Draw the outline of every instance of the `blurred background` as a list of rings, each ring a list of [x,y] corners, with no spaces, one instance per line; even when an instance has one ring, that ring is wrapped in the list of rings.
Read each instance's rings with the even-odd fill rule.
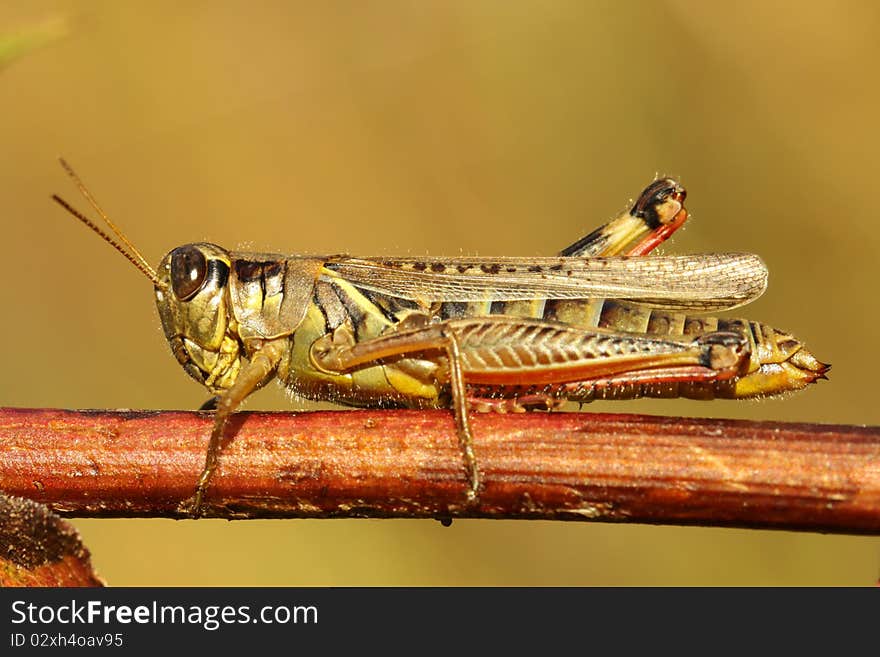
[[[7,0],[0,4],[0,113],[0,200],[3,230],[0,404],[8,406],[195,409],[207,396],[175,363],[163,338],[148,282],[119,256],[49,201],[54,191],[85,207],[55,159],[61,153],[72,162],[103,205],[152,263],[178,244],[206,239],[231,248],[295,253],[550,255],[614,215],[658,173],[679,176],[689,191],[690,223],[664,252],[749,251],[762,255],[771,272],[769,292],[739,313],[791,331],[834,368],[829,381],[786,399],[757,402],[643,401],[595,404],[592,410],[878,425],[876,284],[880,233],[877,229],[880,5],[870,2],[706,3],[695,1],[226,2]],[[75,520],[99,572],[114,585],[435,585],[874,584],[880,574],[880,538],[719,529],[512,521],[457,521],[448,529],[433,521],[252,521]],[[248,409],[290,409],[282,389],[273,386],[251,398]]]

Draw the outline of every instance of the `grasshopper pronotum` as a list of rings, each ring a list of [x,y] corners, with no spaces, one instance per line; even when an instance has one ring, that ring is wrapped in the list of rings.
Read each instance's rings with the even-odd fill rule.
[[[249,394],[276,378],[299,396],[357,406],[452,407],[468,483],[467,502],[478,503],[481,479],[471,434],[469,410],[519,411],[554,408],[566,402],[643,397],[750,398],[797,390],[824,376],[828,369],[791,335],[757,322],[691,315],[738,307],[758,297],[766,287],[767,270],[757,255],[733,254],[644,257],[686,221],[685,189],[673,179],[657,179],[644,190],[631,209],[550,258],[450,258],[314,256],[230,252],[210,243],[186,244],[169,252],[155,271],[109,218],[70,167],[61,163],[119,242],[56,195],[52,198],[120,251],[152,282],[165,335],[179,364],[214,395],[215,420],[204,467],[191,497],[180,508],[198,516],[218,460],[226,420]]]

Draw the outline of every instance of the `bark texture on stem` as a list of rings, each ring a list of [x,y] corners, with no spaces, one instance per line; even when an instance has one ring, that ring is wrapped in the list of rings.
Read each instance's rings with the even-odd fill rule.
[[[583,413],[477,414],[472,416],[475,448],[484,483],[478,505],[466,504],[467,481],[450,411],[366,411],[237,413],[231,420],[218,471],[208,491],[204,515],[227,518],[303,517],[467,517],[613,521],[777,528],[848,533],[880,533],[880,427],[867,427]],[[52,409],[0,409],[0,491],[42,502],[63,515],[103,517],[136,516],[178,517],[177,504],[190,496],[202,466],[212,421],[210,412],[67,411]]]

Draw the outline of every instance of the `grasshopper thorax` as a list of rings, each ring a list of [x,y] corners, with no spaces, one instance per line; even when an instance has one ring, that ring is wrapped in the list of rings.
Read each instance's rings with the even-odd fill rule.
[[[216,393],[228,388],[235,380],[241,365],[240,343],[230,323],[229,298],[227,291],[231,261],[230,253],[220,247],[209,243],[194,243],[178,247],[165,256],[157,270],[159,284],[155,286],[156,302],[165,335],[177,360],[192,377]]]

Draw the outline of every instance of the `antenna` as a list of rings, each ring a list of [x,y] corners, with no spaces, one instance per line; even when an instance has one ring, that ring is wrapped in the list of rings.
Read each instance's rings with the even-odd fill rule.
[[[89,202],[116,236],[128,249],[128,251],[94,222],[57,195],[52,195],[53,200],[110,244],[153,282],[154,286],[164,290],[168,288],[167,284],[160,281],[156,272],[132,243],[112,221],[99,205],[88,189],[73,169],[63,158],[59,158],[59,162],[74,182],[81,193]]]

